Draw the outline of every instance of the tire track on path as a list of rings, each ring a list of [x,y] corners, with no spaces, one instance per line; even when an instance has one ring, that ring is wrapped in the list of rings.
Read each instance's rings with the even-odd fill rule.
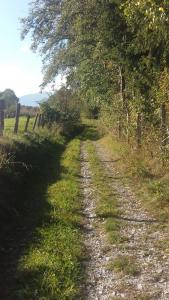
[[[113,278],[111,272],[107,268],[107,262],[109,261],[110,257],[106,255],[105,251],[107,243],[106,235],[103,230],[104,219],[96,217],[96,210],[97,194],[95,189],[92,183],[92,174],[91,172],[85,143],[82,143],[81,152],[81,171],[82,181],[81,183],[83,195],[83,212],[85,219],[85,227],[84,225],[85,233],[85,244],[87,251],[90,255],[89,259],[86,263],[86,282],[83,288],[85,297],[85,299],[90,300],[106,300],[110,299],[114,296],[113,285]]]

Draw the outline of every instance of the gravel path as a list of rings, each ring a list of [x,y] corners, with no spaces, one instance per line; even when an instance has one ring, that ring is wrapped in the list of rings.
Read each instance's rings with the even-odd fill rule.
[[[87,251],[90,255],[89,260],[86,264],[86,283],[84,289],[85,299],[90,300],[106,300],[110,299],[114,295],[113,286],[113,280],[111,272],[107,270],[106,266],[109,258],[105,254],[105,247],[107,243],[106,236],[102,229],[103,221],[102,219],[96,217],[95,209],[96,205],[96,192],[92,184],[91,173],[86,150],[85,147],[85,143],[82,144],[81,159],[81,164],[82,186],[83,196],[84,200],[83,204],[84,208],[85,224],[85,244]]]
[[[105,171],[110,178],[110,183],[113,189],[117,192],[119,208],[121,212],[120,217],[122,221],[121,235],[126,238],[126,242],[118,248],[118,255],[120,254],[124,256],[134,257],[135,260],[140,270],[140,273],[138,277],[122,276],[118,281],[118,285],[115,289],[117,295],[127,299],[146,299],[169,300],[169,256],[167,246],[164,242],[168,240],[168,227],[162,227],[160,223],[153,219],[153,217],[142,207],[141,203],[134,195],[128,186],[124,186],[121,181],[119,172],[116,169],[116,162],[111,160],[109,153],[105,151],[99,143],[95,143],[96,151],[103,165]],[[123,291],[121,291],[121,287],[123,287]]]
[[[168,238],[168,228],[163,226],[159,223],[146,211],[143,208],[140,201],[135,197],[128,186],[124,186],[121,181],[120,175],[116,169],[116,162],[112,161],[109,155],[98,142],[95,142],[96,151],[103,165],[103,172],[107,173],[112,191],[116,191],[118,198],[118,203],[121,213],[118,217],[121,222],[121,236],[125,238],[124,243],[117,245],[109,245],[104,228],[104,219],[97,218],[95,210],[97,199],[97,193],[92,183],[92,171],[89,164],[85,143],[82,143],[81,162],[82,187],[84,202],[85,230],[85,243],[87,250],[90,255],[89,259],[86,263],[86,283],[84,288],[85,294],[84,298],[90,300],[98,299],[101,300],[126,299],[131,300],[137,299],[144,300],[169,300],[169,256],[165,242]],[[119,255],[133,258],[141,272],[136,276],[126,275],[108,270],[107,267],[108,262],[113,262]]]

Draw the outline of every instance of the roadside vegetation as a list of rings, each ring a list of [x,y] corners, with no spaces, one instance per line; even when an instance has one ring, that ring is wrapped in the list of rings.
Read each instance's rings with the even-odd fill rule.
[[[151,153],[148,153],[147,148],[141,148],[138,154],[137,149],[133,149],[123,141],[118,140],[116,137],[109,133],[100,139],[100,142],[110,154],[116,161],[116,166],[118,170],[122,176],[124,183],[129,183],[133,190],[142,201],[143,205],[156,216],[159,220],[163,221],[167,221],[168,217],[169,207],[168,170],[168,165],[163,166],[163,162],[158,155],[151,155]],[[154,147],[153,152],[156,146],[154,143]]]
[[[77,180],[79,173],[80,164],[79,160],[80,154],[80,141],[77,138],[67,145],[66,149],[61,159],[60,172],[58,179],[48,186],[46,193],[46,205],[48,205],[48,212],[40,227],[37,227],[33,237],[34,241],[25,252],[24,256],[19,260],[18,271],[20,287],[16,291],[16,297],[19,299],[73,299],[78,294],[81,276],[81,272],[82,246],[82,240],[80,230],[81,219],[80,210],[81,206],[80,199],[80,193],[79,184]],[[52,168],[57,168],[56,163]]]
[[[1,184],[0,217],[1,228],[0,241],[1,245],[0,254],[1,271],[0,280],[1,287],[0,292],[2,299],[72,299],[78,294],[79,290],[81,276],[81,261],[83,257],[82,247],[81,228],[82,219],[80,211],[81,206],[80,197],[80,182],[77,180],[80,172],[80,140],[76,139],[68,142],[68,138],[60,134],[60,129],[56,127],[52,129],[42,129],[35,133],[27,136],[20,135],[13,137],[7,137],[2,139],[1,144],[1,165],[0,172]]]

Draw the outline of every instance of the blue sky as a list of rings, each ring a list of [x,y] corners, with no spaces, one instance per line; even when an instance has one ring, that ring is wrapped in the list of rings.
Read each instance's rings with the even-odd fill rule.
[[[29,49],[30,44],[30,40],[28,39],[21,41],[20,36],[20,30],[21,26],[19,20],[20,17],[25,17],[28,13],[28,6],[29,0],[0,0],[0,92],[7,88],[13,89],[18,97],[31,93],[39,92],[40,88],[39,87],[42,81],[42,77],[41,68],[42,68],[40,55],[32,53]]]

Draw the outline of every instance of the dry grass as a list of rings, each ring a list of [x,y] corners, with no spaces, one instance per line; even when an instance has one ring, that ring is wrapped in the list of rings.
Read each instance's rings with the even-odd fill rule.
[[[116,167],[123,176],[123,182],[129,184],[137,196],[141,199],[143,203],[155,216],[163,221],[168,218],[169,208],[169,190],[168,186],[169,174],[167,164],[164,168],[159,156],[155,157],[150,155],[150,151],[143,149],[140,151],[133,149],[128,145],[124,142],[120,142],[117,138],[108,135],[99,140],[99,142],[108,152],[112,159],[117,160]]]
[[[108,269],[113,271],[120,272],[124,273],[125,275],[136,276],[140,273],[139,269],[134,258],[135,257],[124,256],[120,255],[122,256],[118,256],[114,261],[109,263],[108,268]]]

